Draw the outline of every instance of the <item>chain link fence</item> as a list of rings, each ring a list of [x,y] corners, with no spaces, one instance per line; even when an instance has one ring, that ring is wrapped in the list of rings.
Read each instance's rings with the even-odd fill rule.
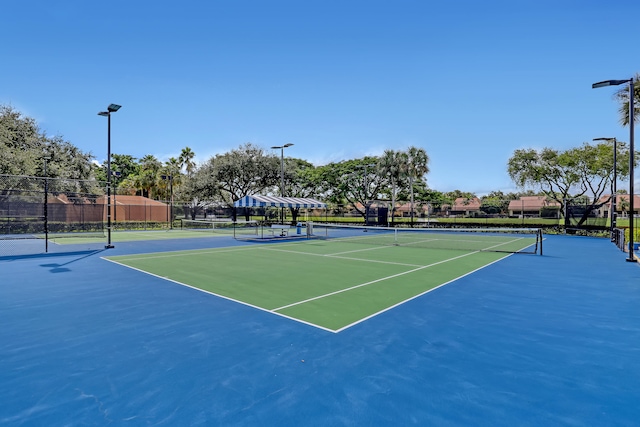
[[[378,200],[368,202],[366,206],[331,204],[324,210],[284,211],[286,221],[357,222],[376,225],[443,227],[452,226],[534,226],[555,228],[560,232],[586,231],[605,232],[611,227],[609,205],[605,204],[597,209],[590,209],[590,201],[583,198],[580,202],[567,201],[562,210],[559,204],[547,200],[541,195],[514,200],[462,199],[447,202],[417,200],[412,207],[407,201],[399,201],[393,207],[390,201]],[[93,180],[80,180],[23,176],[0,175],[0,241],[23,240],[36,240],[47,241],[46,237],[87,236],[106,236],[108,227],[106,183]],[[182,219],[230,220],[247,216],[250,220],[278,221],[279,210],[259,208],[247,211],[241,208],[236,210],[220,203],[200,201],[154,200],[137,195],[136,189],[119,187],[112,190],[111,207],[111,230],[153,230],[180,227]]]
[[[103,186],[98,181],[90,181],[22,176],[0,175],[0,236],[7,237],[35,238],[47,233],[91,232],[103,233],[104,228],[104,219],[105,211]]]

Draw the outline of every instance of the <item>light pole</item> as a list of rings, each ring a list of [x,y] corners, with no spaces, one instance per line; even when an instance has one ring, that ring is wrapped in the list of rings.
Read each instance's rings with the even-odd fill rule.
[[[107,153],[107,244],[104,248],[111,248],[115,247],[111,243],[111,123],[111,114],[119,110],[122,106],[115,104],[111,104],[107,107],[107,111],[98,112],[98,115],[107,117],[108,121],[108,130]]]
[[[629,172],[630,176],[629,191],[630,216],[629,227],[628,257],[626,260],[629,262],[635,262],[633,242],[634,244],[634,160],[635,156],[634,141],[634,77],[626,80],[608,80],[599,82],[592,84],[592,88],[597,88],[609,86],[615,86],[626,83],[629,83],[629,127],[630,133],[629,164]]]
[[[112,171],[112,176],[114,177],[114,181],[116,181],[114,191],[113,197],[114,205],[113,214],[114,212],[114,220],[113,218],[114,225],[117,221],[117,204],[116,200],[117,192],[117,178],[121,177],[121,172],[116,171]]]
[[[173,214],[173,176],[171,175],[163,175],[160,177],[164,180],[168,180],[169,181],[170,191],[170,209],[169,213],[168,218],[170,225],[170,229],[173,229],[173,222],[172,218]]]
[[[270,148],[275,149],[280,149],[281,151],[281,197],[285,197],[285,193],[284,172],[284,149],[290,147],[294,145],[293,143],[288,143],[281,146],[273,146]],[[281,223],[284,224],[284,207],[281,206]]]
[[[616,137],[610,138],[601,137],[603,138],[594,138],[593,141],[613,141],[613,173],[611,185],[611,212],[610,216],[611,224],[611,240],[614,241],[614,231],[616,227],[616,219],[617,185],[617,141]]]
[[[49,253],[48,252],[48,183],[47,166],[47,162],[51,158],[48,156],[43,157],[44,166],[43,170],[44,180],[44,220],[45,242],[45,252]]]

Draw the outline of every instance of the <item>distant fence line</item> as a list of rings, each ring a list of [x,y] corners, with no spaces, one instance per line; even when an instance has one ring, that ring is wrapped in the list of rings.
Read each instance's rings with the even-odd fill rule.
[[[43,232],[46,223],[50,230],[71,231],[102,227],[107,217],[106,183],[94,180],[82,180],[6,175],[0,175],[0,233]],[[444,220],[451,222],[466,222],[471,219],[489,222],[507,218],[525,223],[542,219],[564,226],[563,215],[568,216],[570,227],[607,227],[609,213],[605,210],[594,211],[583,224],[578,224],[586,208],[585,204],[569,204],[563,213],[557,206],[527,206],[524,200],[494,201],[490,204],[481,204],[472,200],[459,203],[448,203],[440,201],[417,201],[413,207],[405,201],[398,202],[393,210],[390,201],[369,201],[366,207],[361,204],[353,205],[328,204],[328,209],[295,212],[303,218],[312,216],[319,219],[324,216],[327,220],[341,218],[357,220],[364,217],[363,212],[368,212],[367,222],[371,224],[383,224],[396,221],[402,222],[412,217],[417,221]],[[154,200],[140,196],[134,196],[135,190],[119,189],[112,192],[111,217],[114,228],[165,227],[173,221],[183,218],[210,219],[230,219],[235,215],[241,217],[247,215],[260,217],[265,220],[277,220],[279,215],[278,209],[262,208],[253,208],[248,212],[243,208],[235,210],[218,202],[209,202],[198,205],[178,200]],[[291,218],[291,213],[285,208],[286,217]]]

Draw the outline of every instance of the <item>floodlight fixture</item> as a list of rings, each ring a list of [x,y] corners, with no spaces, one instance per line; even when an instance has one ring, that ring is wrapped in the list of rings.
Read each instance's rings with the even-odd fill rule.
[[[269,148],[273,149],[280,149],[287,148],[294,145],[293,143],[287,143],[281,146],[273,146]]]
[[[107,109],[108,109],[109,112],[114,112],[118,111],[121,107],[121,105],[114,104],[110,104]]]
[[[592,84],[592,88],[598,88],[610,86],[616,86],[622,84],[627,83],[631,81],[631,79],[626,79],[628,80],[607,80],[599,82]]]

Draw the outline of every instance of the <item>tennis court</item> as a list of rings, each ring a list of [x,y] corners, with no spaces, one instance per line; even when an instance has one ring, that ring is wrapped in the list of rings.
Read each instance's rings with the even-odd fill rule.
[[[492,252],[471,248],[470,235],[465,235],[467,249],[421,247],[398,236],[383,240],[363,235],[356,241],[338,238],[289,240],[245,241],[228,236],[115,242],[115,249],[86,250],[85,245],[68,245],[67,251],[0,258],[0,363],[0,424],[9,426],[62,425],[166,425],[285,426],[316,425],[561,426],[635,426],[640,418],[640,364],[640,266],[624,261],[624,255],[607,239],[544,235],[544,255]]]
[[[499,260],[505,257],[505,251],[519,251],[529,248],[537,243],[533,237],[516,233],[440,232],[433,230],[404,230],[399,235],[396,230],[360,227],[317,227],[316,231],[320,237],[333,236],[324,240],[311,239],[279,244],[261,244],[238,248],[144,254],[131,256],[109,257],[109,260],[188,286],[279,315],[332,331],[337,332]]]
[[[46,235],[42,233],[13,235],[7,234],[0,236],[0,259],[42,253],[59,254],[81,250],[89,250],[98,251],[104,248],[107,238],[107,233],[104,229],[98,232],[82,232],[50,233]],[[234,234],[251,236],[256,234],[255,224],[250,222],[237,225],[231,222],[219,222],[215,223],[199,221],[185,221],[190,225],[167,229],[112,230],[110,243],[160,242],[165,241],[174,242],[177,248],[185,244],[176,242],[182,240],[186,242],[201,239],[235,236]],[[204,243],[207,248],[211,244]]]

